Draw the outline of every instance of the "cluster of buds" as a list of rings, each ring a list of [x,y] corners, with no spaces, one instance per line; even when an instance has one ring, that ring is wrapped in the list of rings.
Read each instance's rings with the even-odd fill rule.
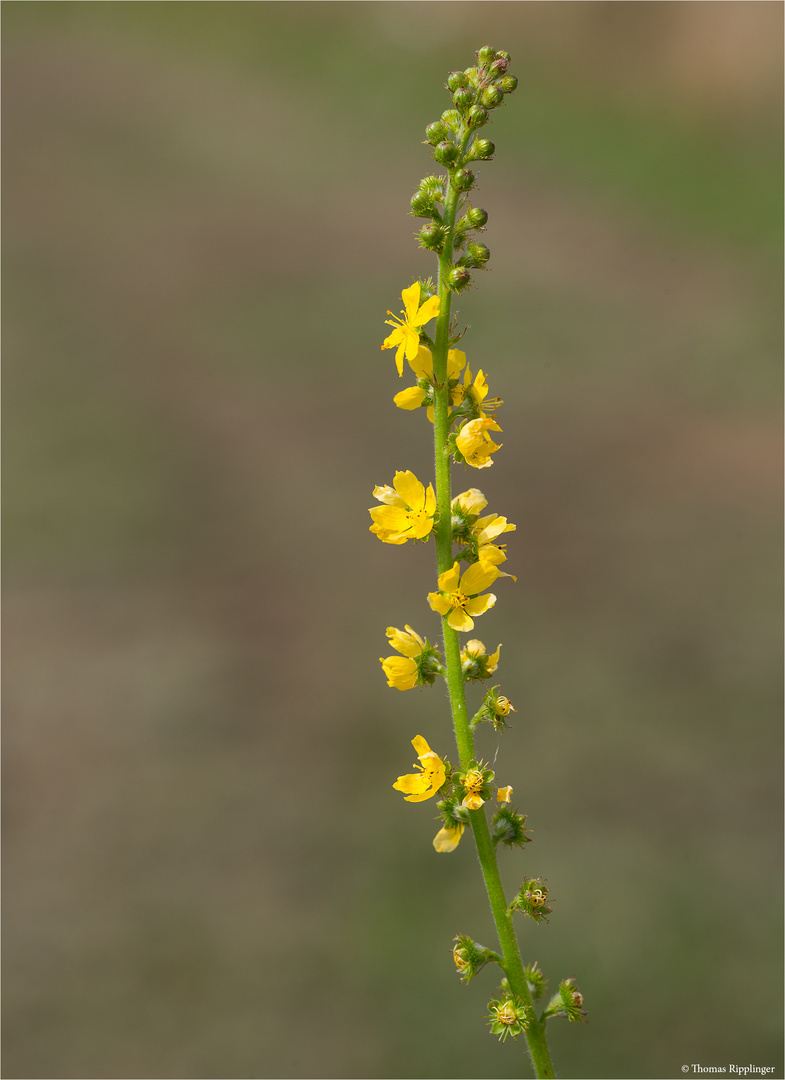
[[[519,891],[511,902],[508,909],[511,915],[514,911],[518,911],[538,922],[547,920],[547,916],[551,913],[552,907],[547,903],[548,889],[542,878],[525,879]]]
[[[447,280],[450,289],[459,293],[471,283],[471,270],[484,269],[490,257],[488,247],[474,238],[473,234],[484,229],[489,216],[483,208],[470,206],[467,201],[468,194],[476,185],[476,173],[467,166],[475,162],[491,160],[495,151],[494,143],[476,134],[488,121],[490,112],[502,104],[506,95],[513,92],[517,85],[516,77],[507,73],[510,60],[509,53],[486,46],[477,51],[477,66],[450,73],[446,85],[452,96],[453,108],[445,111],[439,119],[426,126],[426,143],[431,146],[433,159],[447,170],[447,177],[428,176],[422,180],[411,201],[411,213],[431,220],[419,230],[418,239],[421,247],[439,253],[450,243],[452,252],[465,251],[451,266]],[[462,215],[453,228],[445,212],[451,191],[460,197]]]
[[[583,996],[579,990],[576,981],[572,976],[561,982],[557,992],[551,1000],[543,1015],[543,1019],[554,1017],[565,1017],[571,1022],[585,1022],[587,1013],[583,1008]]]
[[[524,1001],[510,990],[505,988],[508,982],[504,979],[500,996],[488,1002],[489,1013],[488,1018],[491,1033],[497,1035],[502,1042],[509,1036],[516,1038],[529,1027],[530,1019]]]
[[[488,962],[493,961],[500,964],[501,960],[498,954],[474,941],[470,937],[463,935],[457,935],[454,939],[454,946],[452,952],[457,971],[461,980],[468,983]]]

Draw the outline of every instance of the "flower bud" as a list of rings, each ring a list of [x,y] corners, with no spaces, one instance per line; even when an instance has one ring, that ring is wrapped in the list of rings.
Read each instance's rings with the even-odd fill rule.
[[[509,59],[497,53],[497,58],[492,63],[489,70],[491,75],[495,77],[505,74],[509,65]]]
[[[476,93],[471,87],[462,87],[453,92],[453,100],[456,106],[460,110],[465,110],[472,106],[476,99]]]
[[[459,191],[466,191],[471,189],[475,182],[476,176],[470,169],[461,169],[452,175],[451,180],[452,185]]]
[[[433,151],[433,158],[440,164],[449,168],[457,162],[460,154],[458,147],[450,141],[445,140],[436,145]]]
[[[431,223],[422,227],[418,237],[420,246],[424,249],[434,251],[439,251],[443,246],[445,235],[445,231],[443,227],[435,223]]]
[[[447,282],[450,289],[454,291],[459,292],[466,288],[471,282],[471,276],[464,267],[456,266],[451,269],[448,275]]]
[[[476,54],[478,61],[482,66],[493,62],[497,54],[493,47],[489,46],[484,46],[478,50]]]
[[[440,119],[443,124],[451,131],[457,133],[460,126],[460,115],[457,110],[453,109],[444,111]]]
[[[481,127],[487,122],[488,116],[487,109],[480,105],[474,104],[469,110],[467,119],[470,127],[475,128]]]
[[[495,152],[495,147],[494,143],[486,139],[475,139],[470,150],[469,159],[474,160],[490,160]]]
[[[468,254],[474,259],[477,266],[483,266],[490,259],[490,252],[487,246],[481,243],[473,242],[468,245]]]
[[[470,208],[465,215],[471,228],[478,229],[483,228],[487,222],[488,218],[487,212],[483,208],[478,207],[474,208]]]
[[[438,120],[427,125],[425,133],[427,142],[433,146],[448,138],[449,132],[446,126]]]
[[[503,102],[504,92],[498,85],[489,85],[482,91],[481,100],[482,104],[488,108],[494,108]]]
[[[497,81],[496,85],[506,94],[511,93],[517,88],[518,80],[514,75],[507,75]]]
[[[452,92],[469,85],[469,79],[465,72],[455,71],[450,73],[447,79],[447,88]]]

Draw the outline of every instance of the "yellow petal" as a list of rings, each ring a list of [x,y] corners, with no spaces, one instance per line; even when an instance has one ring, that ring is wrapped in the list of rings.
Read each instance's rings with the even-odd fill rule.
[[[416,795],[420,795],[430,786],[427,775],[421,773],[409,774],[398,777],[397,781],[392,785],[395,790]]]
[[[432,752],[426,740],[422,737],[418,735],[413,739],[411,741],[416,753],[420,757],[431,754]]]
[[[460,586],[463,592],[470,596],[481,592],[494,582],[499,576],[500,572],[496,566],[482,561],[478,561],[469,566],[462,576]]]
[[[467,794],[461,805],[471,810],[479,809],[484,804],[484,800],[477,794]]]
[[[487,506],[487,500],[481,491],[476,488],[472,488],[455,497],[452,501],[453,506],[457,504],[467,514],[473,515],[478,514]]]
[[[438,314],[440,306],[440,298],[437,296],[431,296],[420,308],[413,320],[413,325],[418,326],[422,326],[433,318]]]
[[[442,615],[446,615],[450,610],[452,605],[449,599],[438,592],[433,592],[428,594],[428,600],[431,608]]]
[[[395,505],[404,508],[405,504],[394,488],[388,485],[377,485],[373,490],[373,496],[379,501],[389,505]]]
[[[459,824],[452,828],[442,828],[437,834],[433,841],[433,846],[438,853],[447,853],[455,850],[460,840],[464,830],[464,826]]]
[[[454,608],[450,613],[447,620],[449,625],[457,631],[469,631],[473,629],[474,625],[474,621],[467,612],[459,608]]]
[[[429,483],[425,498],[424,509],[426,514],[433,517],[436,507],[436,497],[432,485]]]
[[[402,298],[404,305],[407,321],[411,322],[418,309],[421,289],[419,281],[415,281],[409,288],[402,290]]]
[[[433,374],[433,361],[431,351],[425,346],[421,344],[415,357],[408,361],[411,368],[418,378],[430,378]]]
[[[497,801],[505,803],[509,803],[511,800],[513,790],[512,786],[498,787],[497,796]]]
[[[496,604],[496,595],[489,593],[484,594],[473,598],[468,601],[466,605],[466,609],[467,613],[473,616],[479,616]]]
[[[408,470],[404,472],[396,472],[393,482],[394,487],[408,507],[414,510],[421,510],[425,501],[425,487],[412,472]]]
[[[414,386],[400,392],[394,396],[393,400],[395,405],[400,408],[408,410],[412,410],[421,407],[425,397],[425,393],[421,388]]]
[[[460,350],[453,349],[448,351],[447,366],[447,376],[448,380],[457,378],[466,363],[466,353]]]
[[[441,574],[438,579],[439,588],[444,592],[450,593],[456,590],[460,581],[460,565],[457,560],[451,568]]]

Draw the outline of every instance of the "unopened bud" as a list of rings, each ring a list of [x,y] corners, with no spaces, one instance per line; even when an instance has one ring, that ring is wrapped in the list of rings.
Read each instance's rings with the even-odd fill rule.
[[[482,92],[481,99],[482,104],[488,108],[493,108],[497,106],[503,101],[504,93],[502,89],[496,85],[487,86]]]
[[[468,210],[466,214],[470,227],[477,229],[484,227],[488,219],[488,214],[483,208],[477,207]]]
[[[481,127],[487,122],[488,116],[487,109],[481,105],[475,104],[469,110],[467,119],[470,127],[475,128]]]
[[[484,46],[478,50],[476,54],[478,61],[481,65],[484,65],[492,63],[496,56],[496,52],[492,46]]]
[[[424,225],[419,233],[419,242],[421,247],[427,250],[436,251],[440,250],[443,246],[445,235],[445,231],[443,227],[435,223]]]
[[[438,120],[427,125],[425,134],[427,142],[432,145],[436,145],[443,140],[447,139],[449,133],[447,127]]]
[[[476,93],[471,87],[462,87],[453,92],[453,100],[456,106],[460,110],[465,110],[472,106],[476,99]]]
[[[491,159],[495,151],[495,147],[494,143],[486,139],[475,139],[470,152],[471,159],[482,160],[487,160]]]
[[[471,189],[475,181],[475,175],[470,169],[459,169],[451,178],[451,184],[459,191],[466,191]]]
[[[457,266],[453,267],[448,276],[448,285],[452,291],[460,292],[470,284],[471,280],[471,276],[465,268]]]
[[[456,72],[451,72],[447,79],[447,88],[452,92],[469,85],[469,79],[465,72],[455,71]]]
[[[512,93],[517,88],[518,80],[516,76],[512,75],[506,75],[499,79],[496,84],[505,94]]]
[[[453,165],[457,162],[460,155],[458,147],[453,143],[447,140],[444,140],[434,147],[433,154],[434,159],[440,164],[449,167]]]

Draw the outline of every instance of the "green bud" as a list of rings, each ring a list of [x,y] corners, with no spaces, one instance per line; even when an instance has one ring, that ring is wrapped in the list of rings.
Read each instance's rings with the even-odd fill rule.
[[[507,75],[497,81],[496,85],[506,94],[511,93],[517,88],[518,80],[514,75]]]
[[[451,131],[455,133],[459,130],[461,121],[460,116],[457,110],[453,109],[444,111],[440,119],[443,124]]]
[[[469,84],[469,79],[465,72],[454,71],[450,73],[447,79],[447,88],[453,92],[461,88],[467,87]]]
[[[476,55],[479,63],[484,66],[493,62],[497,54],[493,47],[489,46],[484,46],[477,51]]]
[[[465,215],[468,220],[470,228],[479,229],[484,227],[488,219],[488,213],[482,208],[470,208]]]
[[[463,247],[466,241],[466,233],[459,223],[456,227],[453,237],[453,251],[460,251]]]
[[[487,263],[490,257],[490,252],[487,246],[481,243],[473,242],[468,245],[468,253],[476,262],[477,266],[482,266]]]
[[[525,827],[527,816],[508,806],[501,806],[494,815],[491,822],[493,844],[504,843],[507,847],[517,846],[522,847],[526,843],[531,841],[531,837],[527,835]]]
[[[489,71],[494,78],[505,74],[509,65],[509,59],[497,53],[497,58],[491,63]]]
[[[470,169],[460,169],[451,176],[451,184],[459,191],[466,191],[471,189],[475,182],[475,175]]]
[[[444,140],[434,147],[433,154],[434,159],[440,164],[449,167],[453,165],[458,161],[460,154],[458,147],[453,143],[447,140]]]
[[[531,965],[527,965],[524,969],[524,974],[526,978],[533,1001],[541,998],[546,988],[547,982],[543,973],[539,966],[538,962],[534,961]]]
[[[482,104],[488,108],[494,108],[503,102],[504,92],[498,85],[491,85],[482,90],[481,100]]]
[[[490,160],[495,152],[495,147],[494,143],[486,139],[475,139],[470,149],[468,160]]]
[[[504,59],[509,63],[511,60],[511,55],[505,50],[497,50],[496,54],[497,58]]]
[[[583,996],[579,990],[574,976],[560,982],[558,993],[554,995],[543,1015],[543,1019],[548,1019],[554,1016],[566,1017],[570,1022],[585,1022],[586,1012],[583,1008]]]
[[[453,100],[456,106],[460,110],[465,110],[472,106],[476,99],[476,92],[469,87],[462,87],[453,92]]]
[[[439,121],[427,124],[426,131],[426,139],[429,144],[434,145],[448,138],[449,132],[446,126]]]
[[[464,267],[454,266],[450,272],[447,279],[448,287],[454,291],[459,292],[466,288],[471,283],[471,276]]]
[[[445,236],[445,231],[443,227],[435,223],[431,223],[422,227],[418,236],[420,247],[427,250],[438,251],[443,247]]]
[[[488,116],[488,110],[481,105],[474,104],[469,110],[467,119],[470,127],[475,128],[481,127],[487,122]]]

